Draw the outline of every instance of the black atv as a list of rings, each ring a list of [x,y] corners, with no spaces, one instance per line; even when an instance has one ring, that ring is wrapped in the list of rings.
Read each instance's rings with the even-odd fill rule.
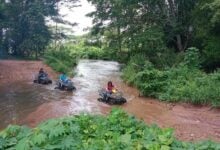
[[[102,97],[98,98],[98,101],[106,103],[112,105],[120,105],[126,103],[127,101],[123,96],[122,98],[122,93],[117,91],[116,92],[111,94],[104,89],[100,89],[102,90],[99,90],[99,95]]]
[[[42,84],[52,84],[52,80],[48,77],[48,74],[44,73],[43,74],[39,74],[35,76],[35,78],[33,82],[35,83]]]
[[[71,80],[66,81],[68,82],[63,82],[62,80],[58,80],[57,83],[57,87],[54,89],[66,90],[67,91],[71,91],[76,90],[76,88]]]

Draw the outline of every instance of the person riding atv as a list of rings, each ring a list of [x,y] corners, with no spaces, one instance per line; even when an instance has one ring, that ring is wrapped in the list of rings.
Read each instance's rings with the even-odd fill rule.
[[[41,80],[39,79],[48,75],[46,74],[48,73],[44,72],[43,68],[40,68],[38,76],[38,80]]]
[[[105,94],[104,93],[104,98],[106,102],[108,102],[109,98],[111,95],[112,94],[116,92],[117,90],[113,84],[112,81],[108,81]]]
[[[106,90],[110,93],[111,93],[111,94],[115,92],[116,89],[112,82],[113,81],[109,81],[107,84],[107,86]]]
[[[74,86],[72,81],[66,76],[64,72],[63,71],[59,77],[58,86],[59,87],[55,87],[61,90],[64,90],[71,91],[76,89],[75,86]]]
[[[59,78],[63,83],[67,83],[69,79],[68,78],[65,74],[66,73],[62,72]]]
[[[113,84],[112,81],[109,81],[108,84],[107,82],[106,93],[104,97],[105,100],[108,101],[108,98],[111,94],[116,92],[117,90]]]
[[[38,75],[35,77],[34,82],[35,83],[44,84],[48,84],[53,82],[51,81],[53,80],[49,79],[48,75],[44,70],[43,68],[40,68]]]
[[[111,81],[110,80],[107,84],[107,87],[108,88],[104,89],[99,90],[99,94],[101,97],[102,98],[98,98],[98,101],[104,102],[110,104],[122,104],[126,102],[126,100],[123,96],[122,98],[122,93],[117,90]]]

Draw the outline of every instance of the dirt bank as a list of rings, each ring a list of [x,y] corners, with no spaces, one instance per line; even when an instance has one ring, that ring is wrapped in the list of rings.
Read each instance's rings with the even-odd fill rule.
[[[190,104],[179,104],[165,103],[154,99],[143,97],[139,97],[139,93],[138,90],[132,87],[129,87],[125,84],[120,84],[120,89],[124,89],[124,93],[131,93],[126,96],[130,101],[122,107],[128,112],[134,115],[145,122],[149,124],[156,124],[161,127],[166,127],[175,129],[175,135],[178,139],[186,141],[194,141],[212,139],[212,140],[220,142],[220,109],[212,109],[206,106],[194,106]],[[133,97],[129,97],[130,94]]]
[[[159,101],[146,98],[138,98],[133,101],[131,101],[128,105],[124,106],[124,109],[149,124],[156,124],[162,127],[166,127],[175,129],[175,134],[178,139],[186,141],[194,141],[210,139],[217,141],[220,141],[220,110],[212,110],[208,107],[196,107],[189,104],[177,104],[175,105],[171,104],[167,104],[159,102]]]
[[[41,61],[26,61],[8,60],[0,60],[0,85],[6,84],[10,84],[15,82],[26,81],[32,81],[36,73],[38,73],[39,69],[42,68],[49,74],[51,78],[55,79],[57,76],[57,75],[51,68],[46,65]]]

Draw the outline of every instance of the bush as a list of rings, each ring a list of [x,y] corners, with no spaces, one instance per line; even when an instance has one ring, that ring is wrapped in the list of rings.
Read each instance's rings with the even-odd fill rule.
[[[181,101],[196,104],[210,104],[214,107],[220,107],[220,72],[216,72],[211,74],[206,74],[198,69],[199,63],[198,50],[194,48],[189,48],[185,54],[183,62],[178,65],[173,67],[160,70],[156,68],[148,61],[141,55],[137,55],[133,57],[123,71],[123,79],[128,83],[136,86],[140,91],[143,95],[157,98],[161,100],[173,102],[177,102]]]
[[[183,63],[190,68],[199,68],[200,66],[201,61],[200,63],[199,50],[197,48],[193,47],[189,48],[188,48],[185,53],[184,61]]]
[[[220,67],[220,42],[219,44],[220,38],[210,36],[209,38],[210,39],[205,42],[206,46],[204,48],[202,55],[203,60],[202,64],[204,68],[208,71],[212,71],[215,70],[215,69]]]
[[[71,55],[69,50],[65,49],[61,49],[56,51],[55,50],[51,50],[47,51],[47,52],[44,57],[44,59],[45,63],[52,67],[55,71],[60,72],[64,72],[70,75],[74,72],[72,72],[74,66],[77,64],[77,60]]]
[[[70,49],[72,55],[78,57],[78,58],[91,59],[102,59],[104,56],[104,51],[101,49],[96,47],[90,46],[85,46],[78,45],[74,46],[71,46]]]
[[[81,43],[79,43],[75,45],[66,43],[65,45],[60,46],[58,50],[54,50],[54,48],[53,47],[49,47],[48,50],[44,56],[45,63],[52,67],[55,71],[60,72],[64,72],[70,75],[72,75],[73,74],[72,69],[73,71],[73,67],[75,67],[79,59],[102,59],[111,60],[111,56],[102,49],[97,47],[91,46],[86,46]]]
[[[163,92],[163,89],[166,84],[167,76],[163,71],[160,71],[156,69],[145,69],[145,70],[140,72],[136,74],[135,81],[135,85],[139,88],[141,93],[144,95],[145,95],[153,97],[158,97],[160,94],[160,92]]]
[[[78,116],[50,120],[46,122],[41,124],[37,127],[32,129],[26,127],[14,126],[10,126],[4,130],[0,134],[0,149],[35,150],[44,149],[48,150],[57,149],[61,150],[84,149],[89,149],[96,150],[107,149],[111,150],[120,149],[146,149],[155,150],[159,149],[163,150],[176,149],[210,149],[217,150],[220,145],[209,141],[205,142],[201,142],[196,144],[190,143],[186,143],[176,140],[173,135],[172,129],[162,129],[154,125],[152,126],[148,126],[144,123],[140,121],[120,110],[114,109],[107,117],[101,116],[96,116],[86,115],[82,114]]]
[[[125,81],[129,84],[135,84],[135,77],[137,73],[138,72],[139,72],[144,69],[142,68],[149,67],[149,68],[153,67],[152,63],[151,63],[148,61],[147,61],[145,56],[140,54],[139,54],[132,56],[126,67],[123,70],[123,74],[122,76]]]
[[[167,76],[170,77],[166,80],[167,84],[164,88],[165,90],[160,94],[158,98],[162,100],[172,101],[177,102],[175,101],[180,101],[189,102],[195,104],[211,104],[215,107],[219,107],[220,97],[220,92],[219,94],[220,88],[219,89],[220,81],[218,77],[220,73],[206,74],[198,70],[188,69],[190,68],[184,67],[180,67],[178,68],[174,68],[168,71],[167,72]]]

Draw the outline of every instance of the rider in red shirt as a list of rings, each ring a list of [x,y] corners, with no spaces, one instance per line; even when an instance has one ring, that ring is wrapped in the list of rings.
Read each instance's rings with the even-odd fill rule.
[[[106,91],[104,95],[104,100],[107,102],[108,101],[110,96],[111,96],[111,94],[115,93],[117,90],[113,84],[112,81],[109,81],[107,84]]]
[[[109,93],[113,93],[114,86],[112,82],[110,80],[107,85],[107,90]]]

